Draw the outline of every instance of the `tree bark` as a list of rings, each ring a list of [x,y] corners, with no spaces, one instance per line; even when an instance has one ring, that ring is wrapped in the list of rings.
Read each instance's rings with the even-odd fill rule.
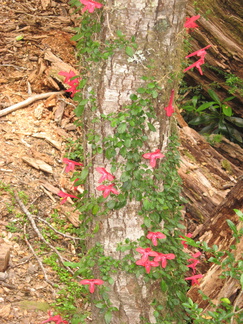
[[[171,88],[178,88],[178,75],[182,53],[183,25],[185,18],[184,12],[186,0],[158,0],[149,3],[144,0],[132,1],[124,1],[118,0],[109,3],[106,12],[106,19],[102,33],[102,41],[111,40],[119,29],[129,40],[134,35],[141,55],[130,63],[124,49],[116,50],[111,58],[99,64],[92,69],[90,77],[92,81],[89,88],[98,93],[96,104],[98,108],[94,113],[89,106],[84,113],[84,139],[86,154],[86,164],[90,165],[87,186],[90,197],[97,197],[101,195],[96,189],[100,175],[95,171],[95,167],[104,167],[110,172],[111,164],[105,155],[106,147],[103,140],[108,136],[113,137],[116,131],[107,120],[101,119],[101,116],[118,113],[131,103],[130,96],[138,88],[142,86],[141,77],[145,75],[152,77],[162,86],[161,97],[158,98],[156,107],[157,119],[154,124],[157,131],[149,135],[144,131],[148,137],[146,144],[141,147],[141,155],[146,152],[151,152],[158,148],[165,152],[171,132],[171,119],[166,116],[163,108],[168,104]],[[119,269],[116,273],[111,274],[115,284],[109,286],[110,290],[108,293],[111,304],[119,310],[114,313],[111,324],[122,324],[155,323],[154,310],[151,304],[156,295],[160,300],[161,304],[165,303],[166,295],[162,293],[156,284],[146,283],[142,277],[138,278]],[[141,227],[143,220],[138,213],[141,203],[132,199],[122,209],[112,210],[107,215],[97,216],[91,227],[91,231],[98,223],[100,230],[88,241],[88,247],[92,249],[98,241],[104,249],[104,254],[118,260],[122,258],[124,254],[116,250],[118,243],[128,239],[135,241],[145,234]],[[100,154],[94,153],[92,145],[87,142],[87,136],[92,132],[101,136],[99,143],[104,151]],[[97,307],[92,306],[93,323],[105,324],[104,316]],[[114,174],[119,180],[124,159],[116,149],[116,162],[122,167]],[[94,294],[95,300],[99,298],[98,288]],[[147,69],[146,64],[153,64],[153,69]],[[94,266],[94,274],[99,274],[98,268]],[[96,123],[91,123],[94,118],[98,119]]]

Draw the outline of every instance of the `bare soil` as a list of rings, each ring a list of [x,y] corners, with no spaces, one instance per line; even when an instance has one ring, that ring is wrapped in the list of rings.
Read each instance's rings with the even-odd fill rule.
[[[39,100],[23,108],[0,117],[0,246],[11,246],[10,259],[6,269],[0,272],[0,323],[15,324],[37,324],[47,319],[47,311],[52,309],[50,304],[54,302],[61,285],[55,272],[48,266],[44,265],[48,279],[60,287],[54,288],[45,281],[43,272],[24,239],[24,224],[25,224],[29,242],[37,253],[41,251],[41,241],[27,220],[26,216],[6,188],[6,186],[18,193],[21,192],[29,198],[25,205],[30,212],[48,221],[61,232],[60,224],[51,218],[54,212],[58,211],[60,219],[66,223],[65,229],[74,229],[79,225],[78,214],[74,212],[71,200],[62,206],[57,193],[60,189],[73,194],[70,174],[64,172],[65,165],[61,161],[67,149],[66,145],[69,139],[76,140],[80,135],[80,129],[73,126],[74,116],[73,110],[75,102],[62,93],[44,100]],[[75,54],[75,43],[71,40],[73,29],[77,23],[77,17],[68,4],[68,0],[23,0],[17,1],[11,0],[1,1],[0,12],[0,82],[1,86],[0,97],[0,112],[10,106],[23,101],[32,95],[65,89],[63,85],[50,76],[50,70],[52,63],[45,58],[47,52],[52,53],[55,57],[71,67],[79,70],[78,63]],[[58,235],[56,239],[50,241],[53,246],[66,248],[63,257],[69,260],[75,260],[77,251],[77,241]],[[40,261],[53,252],[49,249],[43,254],[39,255]],[[81,308],[82,302],[81,298],[76,306]]]

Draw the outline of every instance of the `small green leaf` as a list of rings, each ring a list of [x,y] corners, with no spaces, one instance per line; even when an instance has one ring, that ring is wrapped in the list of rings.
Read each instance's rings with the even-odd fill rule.
[[[93,215],[96,215],[99,210],[100,206],[99,208],[99,205],[94,205],[92,209],[92,210]]]
[[[155,90],[152,91],[152,96],[154,99],[158,97],[158,92]]]
[[[111,322],[112,316],[112,312],[111,311],[107,311],[105,315],[105,320],[106,324],[109,324]]]
[[[109,209],[113,209],[115,207],[116,203],[116,201],[114,200],[110,200],[107,202],[107,206]]]
[[[101,302],[98,302],[95,306],[100,309],[105,308],[105,304]]]
[[[231,107],[226,105],[222,105],[223,110],[223,114],[226,116],[231,117],[232,115],[232,108]]]
[[[205,103],[199,106],[200,107],[195,110],[198,112],[200,112],[208,108],[214,104],[216,102],[205,102]]]
[[[168,288],[168,287],[165,281],[163,279],[160,284],[162,292],[166,292]]]
[[[145,210],[149,210],[150,208],[151,203],[150,202],[148,199],[144,199],[143,204]]]
[[[132,94],[131,96],[130,94],[130,99],[133,101],[135,101],[139,98],[134,94]]]
[[[144,88],[138,88],[137,91],[137,93],[142,94],[146,92],[146,89]]]
[[[211,98],[220,106],[221,106],[221,103],[219,98],[215,92],[213,90],[209,89],[208,92]]]
[[[156,132],[156,128],[150,123],[148,123],[148,126],[151,131]]]
[[[242,272],[240,279],[241,288],[243,289],[243,274]]]
[[[127,127],[127,124],[126,123],[122,123],[118,126],[117,131],[119,134],[124,133]]]
[[[134,49],[132,47],[128,46],[127,46],[125,50],[126,54],[131,57],[134,55]]]
[[[82,171],[79,179],[81,180],[85,180],[87,176],[89,171],[88,168],[84,168]]]
[[[122,37],[123,36],[122,31],[118,30],[117,29],[116,33],[118,37]]]
[[[228,219],[226,220],[228,225],[233,232],[233,233],[237,234],[238,233],[237,229],[235,225],[231,220]]]
[[[23,35],[20,35],[16,36],[15,40],[16,38],[16,42],[17,41],[23,40],[24,38],[24,36]]]

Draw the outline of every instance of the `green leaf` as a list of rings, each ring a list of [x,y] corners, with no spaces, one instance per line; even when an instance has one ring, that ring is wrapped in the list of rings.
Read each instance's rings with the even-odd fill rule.
[[[235,117],[227,117],[225,118],[233,124],[239,127],[243,127],[243,118]]]
[[[87,177],[89,171],[87,167],[82,170],[79,180],[80,179],[81,180],[85,180]]]
[[[109,209],[113,209],[115,207],[116,203],[116,201],[114,200],[110,200],[107,202],[107,206]]]
[[[96,307],[100,309],[105,308],[105,304],[101,302],[97,302],[99,303],[95,304]]]
[[[137,93],[142,94],[146,92],[146,89],[144,88],[138,88],[137,91]]]
[[[149,210],[151,205],[150,201],[148,199],[144,199],[143,201],[143,205],[145,210]]]
[[[148,123],[148,126],[151,131],[156,132],[156,128],[150,123]]]
[[[241,289],[243,289],[243,274],[242,272],[240,279]]]
[[[226,116],[231,117],[232,115],[232,108],[231,107],[226,105],[222,105],[223,114]]]
[[[151,225],[151,221],[148,217],[144,217],[144,225],[149,228]]]
[[[107,311],[105,315],[105,320],[106,324],[109,324],[111,322],[112,316],[112,312],[111,311]]]
[[[132,101],[136,101],[138,99],[137,95],[133,94],[131,96],[130,94],[130,98]]]
[[[75,115],[78,117],[80,117],[83,113],[85,106],[83,105],[78,105],[74,110]]]
[[[208,108],[214,104],[216,102],[205,102],[205,103],[199,106],[200,107],[196,109],[196,112],[200,112]]]
[[[15,41],[19,41],[25,38],[24,37],[23,35],[18,35],[18,37],[17,35],[15,39],[17,40]]]
[[[226,221],[228,225],[233,232],[233,233],[237,234],[238,233],[237,229],[235,225],[231,220],[227,219]]]
[[[125,50],[126,54],[131,57],[134,55],[134,49],[132,47],[128,46],[127,46]]]
[[[155,90],[152,91],[152,96],[154,99],[158,97],[158,92]]]
[[[200,116],[199,116],[193,119],[188,122],[189,125],[202,125],[207,124],[213,120],[214,118],[214,116],[206,115],[202,115]]]
[[[119,134],[124,133],[127,127],[127,124],[126,123],[122,123],[118,126],[117,131]]]
[[[99,205],[94,205],[92,209],[93,216],[94,215],[96,215],[100,208]]]
[[[219,98],[215,92],[211,89],[210,90],[209,88],[208,93],[213,100],[220,106],[221,106],[221,102]]]
[[[163,279],[160,284],[162,292],[166,292],[168,288],[168,287],[165,281]]]
[[[123,36],[122,31],[118,30],[117,29],[116,33],[118,37],[122,37]]]

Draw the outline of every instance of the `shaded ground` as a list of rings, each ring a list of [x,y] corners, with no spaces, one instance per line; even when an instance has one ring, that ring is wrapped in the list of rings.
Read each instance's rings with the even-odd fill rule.
[[[54,302],[61,284],[54,271],[45,264],[48,279],[52,282],[58,284],[59,288],[54,288],[45,281],[43,273],[40,267],[23,238],[23,230],[26,217],[17,204],[13,202],[12,197],[6,189],[5,184],[17,192],[24,192],[21,197],[29,211],[48,221],[60,231],[67,230],[74,232],[78,224],[78,215],[74,213],[71,202],[61,206],[60,199],[56,194],[60,189],[72,193],[70,178],[70,174],[64,173],[64,165],[62,161],[65,152],[68,139],[75,139],[80,136],[80,130],[74,127],[73,101],[65,96],[60,95],[43,100],[37,101],[27,107],[6,115],[0,118],[0,231],[1,235],[0,244],[6,243],[11,246],[11,255],[9,265],[6,271],[0,272],[0,322],[11,324],[37,324],[47,319],[47,310],[51,309],[50,304]],[[12,1],[8,0],[3,2],[0,11],[0,79],[1,88],[0,99],[0,110],[27,99],[31,93],[36,94],[53,91],[59,91],[63,86],[50,77],[50,70],[51,63],[44,58],[47,51],[71,66],[77,67],[74,44],[70,39],[72,35],[72,29],[75,25],[75,15],[70,15],[71,10],[67,0],[55,1],[50,0],[32,1]],[[77,250],[77,241],[56,235],[54,240],[50,240],[52,245],[65,248],[65,258],[75,260]],[[36,251],[43,251],[40,240],[31,226],[27,225],[26,229],[29,241]],[[51,250],[46,251],[39,254],[40,260],[51,255]],[[55,218],[57,209],[59,216]],[[77,308],[81,302],[81,299],[77,303]],[[24,195],[28,197],[26,202]]]

